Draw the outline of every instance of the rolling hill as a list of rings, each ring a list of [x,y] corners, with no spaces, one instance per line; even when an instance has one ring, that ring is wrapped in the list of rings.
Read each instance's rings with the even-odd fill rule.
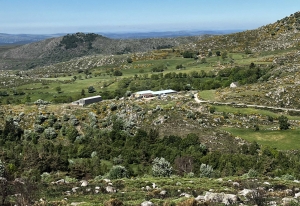
[[[264,51],[268,51],[281,50],[299,46],[300,34],[300,12],[296,12],[296,13],[270,24],[261,27],[257,29],[251,30],[225,35],[214,36],[203,40],[198,41],[192,49],[203,51],[207,51],[209,49],[213,50],[217,49],[226,50],[234,52],[242,52],[246,51],[248,53]],[[183,45],[180,49],[191,49],[189,45]]]
[[[70,60],[74,58],[91,55],[100,54],[106,55],[145,52],[155,49],[169,48],[194,42],[200,39],[206,38],[206,36],[183,37],[169,38],[130,39],[112,39],[96,34],[91,34],[77,33],[75,34],[67,35],[62,37],[52,38],[37,42],[20,46],[0,52],[1,63],[0,64],[0,69],[30,69],[39,66],[48,65]]]

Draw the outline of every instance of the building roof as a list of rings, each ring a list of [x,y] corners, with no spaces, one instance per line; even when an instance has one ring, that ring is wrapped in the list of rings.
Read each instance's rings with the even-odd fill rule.
[[[168,94],[171,93],[176,93],[177,91],[169,89],[168,90],[164,90],[158,91],[153,92],[154,95]]]
[[[146,91],[140,91],[135,93],[135,94],[144,95],[142,94],[147,94],[151,93],[152,95],[153,91],[151,90],[144,90]]]
[[[86,100],[98,98],[101,98],[101,96],[99,95],[90,97],[84,98],[80,99],[82,100]]]

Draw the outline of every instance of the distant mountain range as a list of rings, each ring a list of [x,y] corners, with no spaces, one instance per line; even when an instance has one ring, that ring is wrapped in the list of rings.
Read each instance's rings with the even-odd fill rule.
[[[44,35],[36,34],[12,34],[0,33],[0,45],[21,45],[39,41],[49,38],[63,36],[64,34],[49,34]]]
[[[233,33],[238,31],[240,30],[217,30],[213,31],[174,31],[152,32],[132,32],[124,33],[96,32],[96,34],[99,34],[106,37],[114,39],[135,39],[140,38],[138,39],[147,38],[157,38],[170,37],[193,36],[205,35],[207,34],[212,35],[216,35]],[[50,38],[64,36],[68,34],[66,33],[52,34],[12,34],[0,33],[0,45],[21,45],[36,42]]]
[[[152,32],[138,32],[118,33],[103,33],[99,32],[96,34],[100,34],[107,37],[115,39],[128,39],[147,38],[155,38],[174,37],[192,36],[207,35],[217,35],[228,34],[238,32],[242,30],[210,30],[212,31],[206,30],[202,30],[204,31],[172,31]]]

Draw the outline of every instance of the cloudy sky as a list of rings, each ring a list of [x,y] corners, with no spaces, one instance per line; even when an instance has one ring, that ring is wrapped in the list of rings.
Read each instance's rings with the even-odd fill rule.
[[[296,12],[300,7],[300,0],[0,0],[0,33],[52,34],[57,33],[92,32],[138,32],[161,31],[196,30],[240,30],[253,29],[276,21]]]

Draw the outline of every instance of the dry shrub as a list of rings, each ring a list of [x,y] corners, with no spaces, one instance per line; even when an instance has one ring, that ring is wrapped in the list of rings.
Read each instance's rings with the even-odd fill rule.
[[[123,202],[119,201],[121,200],[115,199],[111,199],[104,203],[105,206],[123,206]]]
[[[192,199],[188,199],[182,202],[177,204],[177,206],[200,206],[200,205],[194,198]]]

